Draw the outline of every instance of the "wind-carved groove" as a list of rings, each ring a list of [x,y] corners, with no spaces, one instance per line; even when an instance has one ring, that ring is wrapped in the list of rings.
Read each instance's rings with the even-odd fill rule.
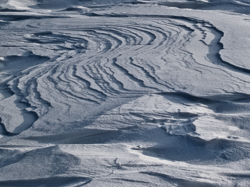
[[[223,31],[222,31],[218,29],[210,23],[205,21],[196,20],[198,21],[196,21],[192,19],[188,19],[189,21],[193,21],[194,25],[195,28],[201,30],[204,36],[203,39],[206,38],[206,34],[203,29],[197,26],[196,24],[198,23],[202,24],[202,26],[209,30],[214,36],[213,42],[212,40],[210,44],[203,42],[209,49],[209,54],[207,54],[208,59],[213,63],[220,65],[230,70],[238,72],[243,73],[249,76],[250,72],[250,70],[248,69],[237,66],[223,60],[220,54],[220,52],[223,48],[224,50],[223,43],[221,43],[221,40],[224,35]],[[195,30],[193,29],[189,28],[193,31]]]
[[[132,74],[125,68],[117,63],[117,58],[114,58],[112,63],[114,67],[115,66],[116,67],[127,76],[128,76],[130,80],[131,80],[135,83],[141,87],[147,87],[144,82],[144,81],[137,78]],[[154,89],[156,88],[151,88]],[[149,86],[148,88],[150,88]]]
[[[77,65],[75,65],[71,68],[73,69],[72,75],[77,78],[75,79],[78,81],[84,82],[83,83],[86,87],[89,92],[90,90],[90,93],[87,93],[94,97],[96,97],[95,95],[99,96],[101,97],[96,99],[104,98],[102,99],[104,100],[107,96],[105,94],[95,89],[91,88],[91,83],[89,81],[78,75],[77,74]]]
[[[110,44],[111,44],[110,47],[110,51],[112,51],[116,49],[123,43],[117,36],[113,36],[112,30],[106,30],[101,28],[97,28],[97,30],[100,32],[95,33],[102,36],[103,34],[103,39],[108,41],[106,42]],[[114,41],[117,44],[115,45],[114,46]],[[104,31],[104,33],[103,33],[99,31]],[[110,40],[107,40],[107,38],[110,38]],[[112,43],[113,41],[113,45]]]
[[[151,75],[150,72],[147,71],[144,67],[134,63],[134,61],[132,57],[128,58],[130,59],[130,63],[136,67],[142,70],[146,76],[148,78],[154,82],[154,83],[162,85],[162,86],[170,88],[167,84],[160,83],[157,79],[157,78]],[[159,89],[158,91],[160,91]]]
[[[119,94],[122,88],[123,87],[119,87],[120,85],[118,87],[118,89],[111,86],[116,82],[116,80],[110,73],[110,71],[109,73],[105,67],[104,69],[105,65],[106,64],[101,64],[101,62],[99,62],[94,65],[96,69],[98,75],[100,75],[102,80],[103,80],[103,83],[102,83],[105,88],[104,89],[105,92],[111,95],[115,94]],[[117,85],[116,83],[115,85]]]
[[[34,98],[38,101],[38,105],[42,105],[42,106],[44,109],[40,115],[41,116],[45,115],[48,111],[48,108],[52,107],[51,106],[51,104],[47,101],[41,98],[41,94],[37,89],[38,84],[36,80],[34,80],[30,86],[31,93],[32,91],[35,95]]]
[[[122,44],[125,42],[126,42],[125,45],[135,45],[136,41],[136,37],[132,35],[131,36],[132,32],[130,35],[125,33],[126,29],[125,28],[121,28],[123,32],[121,32],[121,30],[114,28],[109,28],[109,30],[100,28],[100,30],[101,30],[112,33],[117,37],[121,38],[124,42],[121,41],[121,45]]]
[[[132,34],[129,34],[129,36],[133,38],[134,42],[135,43],[130,43],[130,45],[142,45],[143,37],[138,33],[133,30],[133,27],[129,26],[127,27],[118,27],[120,30],[127,31]]]
[[[105,95],[100,92],[96,91],[100,97],[98,97],[90,93],[89,92],[88,90],[90,86],[87,89],[86,87],[87,83],[86,81],[83,87],[82,84],[78,84],[80,83],[78,79],[73,79],[76,74],[77,69],[76,66],[70,67],[72,66],[68,66],[67,69],[66,74],[61,74],[59,77],[61,81],[66,83],[70,89],[72,93],[74,93],[81,96],[82,98],[85,95],[94,97],[95,100],[101,99],[106,97]],[[78,90],[80,89],[81,91]]]
[[[86,76],[92,80],[91,82],[89,80],[88,83],[89,86],[88,87],[93,91],[97,93],[102,97],[102,100],[105,100],[107,98],[107,94],[101,91],[102,90],[106,91],[101,87],[103,86],[99,85],[99,78],[97,78],[96,79],[95,74],[92,70],[90,66],[81,66],[81,68],[85,71],[83,71]],[[100,89],[94,88],[93,84],[92,86],[90,85],[94,83],[96,85],[98,85],[96,86]],[[89,70],[91,71],[88,71]]]
[[[96,72],[94,74],[97,80],[97,84],[102,88],[103,92],[108,93],[106,94],[111,94],[112,96],[112,93],[119,93],[118,91],[111,87],[110,82],[106,80],[106,76],[110,76],[109,75],[100,64],[99,60],[97,60],[97,61],[94,65],[93,63],[93,68],[94,68]]]
[[[1,116],[0,118],[0,135],[5,136],[14,136],[18,134],[14,133],[8,132],[5,126],[2,122]]]
[[[152,45],[155,40],[157,37],[156,37],[154,33],[153,35],[153,33],[146,30],[141,27],[137,28],[139,27],[133,27],[133,29],[141,32],[147,34],[145,35],[149,36],[150,39],[148,41],[145,45]]]
[[[76,101],[78,100],[82,100],[95,103],[98,104],[99,104],[99,102],[95,100],[89,99],[91,98],[85,98],[81,96],[79,96],[72,92],[60,88],[60,82],[65,82],[58,76],[56,77],[59,81],[59,86],[58,83],[54,78],[49,76],[48,78],[47,76],[48,79],[60,93],[61,94],[65,96],[66,98],[70,98]],[[60,67],[58,66],[57,66],[52,69],[52,75],[56,75],[57,69],[58,68]]]
[[[217,58],[216,63],[218,63],[223,66],[230,70],[246,74],[246,75],[250,76],[250,69],[248,69],[234,65],[230,63],[223,60],[219,52],[220,51],[224,48],[223,45],[223,43],[221,43],[221,39],[224,35],[225,34],[221,31],[217,29],[217,28],[210,24],[210,27],[206,27],[212,32],[210,33],[215,33],[215,38],[213,42],[214,44],[215,42],[214,46],[208,46],[209,48],[209,54],[207,56],[212,62],[216,60],[213,59],[213,57]],[[214,55],[213,56],[213,51],[215,47],[217,49],[217,53]],[[207,22],[206,24],[208,24]]]
[[[46,69],[41,67],[42,77],[38,75],[29,80],[25,81],[26,77],[32,76],[27,74],[20,75],[24,80],[20,91],[15,90],[15,95],[20,92],[25,93],[25,97],[31,102],[34,110],[38,112],[40,116],[46,115],[50,106],[51,108],[51,103],[44,100],[42,90],[37,90],[39,84],[44,84],[40,89],[45,89],[46,85],[53,89],[48,92],[52,95],[54,91],[63,98],[68,98],[72,99],[76,102],[80,100],[98,104],[104,102],[111,95],[118,95],[121,93],[129,93],[136,88],[138,93],[152,92],[161,93],[165,88],[172,89],[168,82],[161,80],[154,67],[158,64],[151,65],[145,60],[141,62],[145,65],[137,64],[133,61],[139,53],[143,51],[145,47],[153,51],[162,50],[166,50],[166,54],[169,53],[176,54],[179,43],[172,47],[168,47],[175,43],[175,41],[182,29],[177,26],[172,27],[170,21],[162,25],[162,22],[150,21],[150,25],[147,21],[144,24],[140,25],[130,23],[126,26],[119,24],[115,27],[110,25],[103,27],[84,28],[78,34],[64,33],[64,31],[58,32],[50,31],[40,32],[32,34],[26,34],[24,38],[30,43],[35,43],[54,46],[58,51],[63,50],[57,58],[51,59],[52,67]],[[127,60],[122,57],[118,61],[117,57],[113,57],[112,52],[120,50],[124,53],[131,53],[133,50],[132,56]],[[102,63],[102,55],[111,55],[106,57],[106,63]],[[98,58],[93,58],[94,54],[98,54]],[[141,76],[135,75],[139,72]],[[29,69],[31,72],[36,70]],[[132,85],[128,85],[127,81]],[[69,102],[67,105],[70,106]]]
[[[8,81],[11,80],[10,78],[9,80],[5,81],[0,84],[0,93],[4,98],[5,99],[9,97],[10,97],[16,93],[12,91],[10,87],[9,89]]]
[[[30,128],[34,122],[38,119],[38,116],[36,112],[32,111],[28,111],[25,109],[31,106],[25,98],[21,91],[18,87],[19,81],[19,79],[13,79],[12,82],[11,88],[10,88],[15,94],[9,97],[4,99],[4,100],[9,98],[15,96],[14,103],[12,103],[8,106],[6,110],[3,106],[1,117],[0,115],[3,135],[17,135],[26,130]],[[20,114],[18,114],[23,120],[19,125],[13,124],[16,121],[12,121],[13,115],[16,115],[8,112],[10,111],[12,106],[13,107],[20,109]],[[3,117],[5,118],[5,122],[3,122]],[[9,110],[8,107],[11,108]]]
[[[41,98],[41,95],[37,89],[38,84],[36,79],[40,77],[33,77],[27,80],[22,81],[24,82],[20,82],[23,80],[19,80],[20,83],[17,85],[20,86],[19,91],[22,92],[22,93],[26,99],[27,100],[29,98],[32,105],[28,108],[32,108],[38,115],[40,117],[46,114],[47,114],[48,110],[51,106],[51,104],[47,101]],[[22,89],[23,86],[25,86],[25,89]],[[39,110],[34,110],[38,108],[39,106]],[[21,85],[22,83],[22,87]]]
[[[200,31],[201,32],[203,36],[200,41],[206,46],[208,47],[209,51],[209,53],[205,56],[208,58],[209,62],[219,66],[225,67],[227,69],[233,72],[237,72],[245,74],[249,76],[250,72],[250,70],[245,68],[240,67],[225,61],[226,60],[223,60],[220,54],[220,51],[224,49],[223,44],[222,42],[221,44],[221,40],[224,35],[225,34],[210,23],[205,21],[196,20],[189,20],[194,28],[186,27],[188,26],[183,26],[190,30],[190,34],[193,32],[195,32],[195,29]],[[208,43],[204,41],[206,39],[207,35],[207,34],[203,28],[206,28],[214,37],[214,39]],[[192,56],[193,54],[187,51],[185,51],[183,52],[188,53]],[[192,57],[195,62],[196,60]],[[222,69],[218,67],[217,69]],[[224,71],[226,70],[221,70]],[[198,25],[199,23],[199,27]]]
[[[137,15],[133,14],[129,15],[88,14],[89,17],[95,17],[97,21],[96,25],[87,23],[84,27],[72,27],[72,33],[69,26],[64,30],[58,30],[53,27],[48,30],[49,27],[43,28],[43,32],[36,32],[24,35],[26,45],[40,44],[41,50],[50,50],[56,53],[48,62],[39,64],[34,68],[27,68],[6,82],[12,82],[12,94],[22,98],[23,101],[31,105],[26,107],[32,112],[36,112],[39,118],[48,114],[54,103],[62,103],[70,108],[75,106],[75,103],[95,104],[99,105],[108,101],[110,97],[118,97],[122,94],[144,94],[155,93],[160,94],[170,91],[185,92],[185,86],[179,85],[179,77],[175,77],[172,71],[197,71],[201,76],[205,67],[208,72],[211,65],[197,61],[192,52],[188,50],[189,45],[198,38],[196,34],[201,35],[200,41],[209,49],[209,54],[207,54],[207,62],[213,63],[215,69],[225,72],[220,66],[225,67],[230,70],[249,74],[250,70],[238,67],[223,61],[219,52],[224,48],[220,41],[224,33],[220,31],[211,24],[203,20],[181,16]],[[206,41],[207,34],[213,35],[214,39],[210,43]],[[143,19],[142,23],[138,24],[136,19]],[[56,95],[57,98],[50,98],[50,95]],[[97,17],[104,18],[104,23]],[[110,17],[116,18],[105,22]]]
[[[124,88],[124,86],[122,82],[117,80],[114,76],[114,74],[115,74],[113,70],[112,71],[113,68],[108,67],[105,63],[104,66],[105,67],[111,72],[110,77],[112,82],[116,84],[118,87],[120,92],[129,91],[128,89]],[[108,63],[110,61],[108,58]]]

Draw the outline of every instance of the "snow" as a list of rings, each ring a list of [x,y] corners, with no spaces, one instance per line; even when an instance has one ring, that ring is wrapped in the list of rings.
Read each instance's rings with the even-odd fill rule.
[[[249,64],[250,32],[250,3],[245,0],[200,0],[194,1],[182,0],[178,1],[168,0],[46,0],[1,0],[0,5],[0,155],[0,186],[8,187],[33,186],[184,186],[249,186],[250,137],[249,118],[250,68]]]

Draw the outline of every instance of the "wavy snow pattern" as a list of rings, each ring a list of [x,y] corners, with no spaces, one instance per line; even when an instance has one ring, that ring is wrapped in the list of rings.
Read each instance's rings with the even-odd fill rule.
[[[0,129],[1,175],[0,186],[95,186],[115,184],[119,186],[245,186],[249,183],[248,164],[250,154],[249,133],[249,93],[250,67],[244,62],[236,63],[227,51],[231,45],[226,39],[242,32],[230,30],[242,15],[237,13],[247,14],[246,8],[250,4],[246,1],[124,1],[115,2],[83,1],[74,0],[57,2],[47,1],[23,1],[7,0],[1,4],[0,15]],[[233,20],[224,26],[219,25],[229,17]],[[236,23],[248,29],[247,19],[244,24]],[[228,6],[227,14],[219,11]],[[213,13],[216,18],[210,18]],[[243,55],[244,51],[238,50]]]

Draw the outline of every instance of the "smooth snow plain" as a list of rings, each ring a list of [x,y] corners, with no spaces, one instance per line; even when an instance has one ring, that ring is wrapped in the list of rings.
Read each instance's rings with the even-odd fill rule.
[[[153,186],[208,187],[212,186],[233,187],[250,187],[250,20],[250,0],[0,0],[0,177],[0,187],[13,187],[102,186],[112,187]]]

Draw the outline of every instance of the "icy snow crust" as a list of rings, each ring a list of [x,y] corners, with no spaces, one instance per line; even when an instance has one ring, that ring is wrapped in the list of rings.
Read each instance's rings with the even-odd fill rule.
[[[250,1],[246,0],[158,0],[7,0],[1,0],[0,5],[0,175],[0,187],[69,186],[106,186],[110,187],[127,186],[183,186],[187,187],[204,186],[249,186],[250,182],[250,60]]]

